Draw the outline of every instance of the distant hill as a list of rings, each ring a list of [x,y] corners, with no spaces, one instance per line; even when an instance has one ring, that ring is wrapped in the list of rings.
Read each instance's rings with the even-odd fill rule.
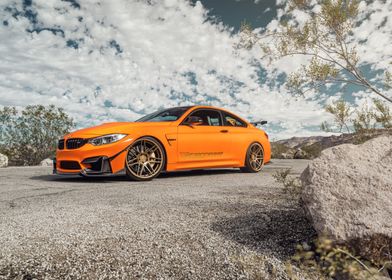
[[[378,136],[388,134],[392,135],[392,129],[373,129],[365,132],[326,136],[297,137],[277,141],[271,143],[272,147],[272,158],[284,159],[285,158],[290,159],[294,158],[299,159],[311,159],[319,156],[322,150],[331,147],[348,143],[359,144]]]

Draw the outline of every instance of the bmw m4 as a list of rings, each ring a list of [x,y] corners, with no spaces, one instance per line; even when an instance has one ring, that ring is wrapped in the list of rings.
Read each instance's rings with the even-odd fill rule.
[[[145,116],[133,122],[122,122],[106,123],[101,125],[72,132],[59,140],[54,165],[54,174],[76,174],[87,176],[111,175],[125,173],[130,179],[142,181],[154,179],[162,172],[184,170],[214,168],[239,168],[245,172],[259,172],[265,163],[269,162],[271,157],[270,143],[266,132],[247,121],[226,110],[209,106],[187,106],[161,110]]]

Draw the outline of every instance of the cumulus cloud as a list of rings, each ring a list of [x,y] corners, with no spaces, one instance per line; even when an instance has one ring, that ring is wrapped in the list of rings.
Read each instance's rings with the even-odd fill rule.
[[[239,39],[222,24],[208,21],[207,12],[199,2],[192,4],[184,0],[144,1],[140,0],[128,1],[124,0],[108,1],[88,0],[81,2],[74,0],[61,1],[43,0],[17,2],[6,0],[0,4],[0,58],[0,106],[24,106],[30,104],[54,104],[65,108],[77,121],[79,126],[86,126],[108,121],[131,121],[151,111],[165,107],[194,104],[208,104],[227,108],[249,119],[267,119],[270,123],[268,128],[274,139],[296,135],[319,134],[318,125],[329,117],[322,109],[320,102],[315,99],[293,99],[280,84],[274,82],[280,73],[289,72],[294,65],[292,61],[281,61],[273,67],[258,61],[259,53],[233,49]],[[261,66],[267,69],[266,74],[261,73]],[[370,37],[363,29],[361,35]]]

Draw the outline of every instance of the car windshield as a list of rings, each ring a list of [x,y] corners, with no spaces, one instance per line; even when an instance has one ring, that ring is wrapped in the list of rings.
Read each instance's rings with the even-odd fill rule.
[[[175,121],[179,119],[189,108],[192,108],[189,106],[185,107],[179,107],[161,110],[155,112],[147,115],[135,121],[136,122],[166,122]]]

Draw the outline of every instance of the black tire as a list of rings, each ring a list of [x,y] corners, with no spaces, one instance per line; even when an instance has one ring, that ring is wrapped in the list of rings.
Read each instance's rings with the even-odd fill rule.
[[[240,168],[241,172],[252,173],[256,173],[262,170],[262,169],[264,165],[264,151],[263,147],[260,143],[256,142],[253,142],[248,148],[245,159],[245,166]]]
[[[125,168],[127,177],[132,180],[139,181],[147,181],[151,180],[156,177],[161,173],[165,166],[166,162],[166,154],[164,148],[159,141],[154,138],[150,137],[143,137],[136,140],[128,149],[128,150],[125,162]]]

